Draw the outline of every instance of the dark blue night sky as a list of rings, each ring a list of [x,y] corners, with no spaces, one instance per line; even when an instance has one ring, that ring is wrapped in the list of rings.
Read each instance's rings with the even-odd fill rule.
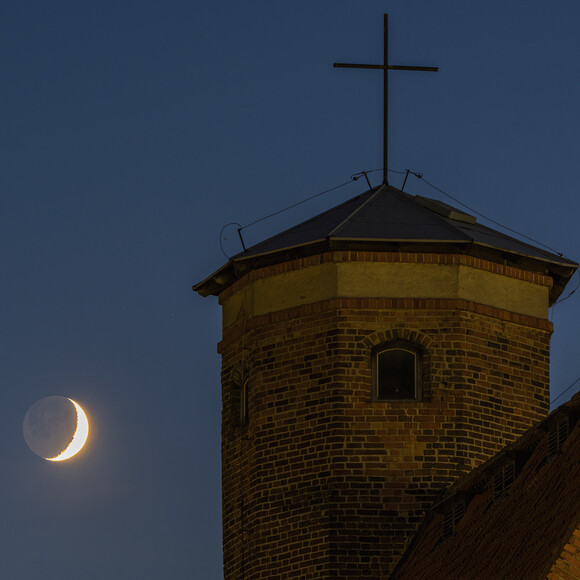
[[[380,72],[334,69],[332,62],[381,62],[383,13],[390,12],[390,63],[441,67],[439,73],[392,73],[390,84],[390,167],[396,171],[411,169],[478,211],[579,261],[580,53],[578,2],[411,0],[407,2],[326,0],[282,2],[215,2],[123,0],[97,2],[6,0],[0,6],[0,262],[2,269],[0,324],[0,456],[3,465],[0,490],[0,579],[216,580],[221,577],[220,456],[219,310],[216,298],[202,299],[190,289],[226,261],[219,244],[219,230],[228,222],[244,224],[348,180],[353,173],[382,166],[382,81]],[[88,445],[76,458],[61,464],[47,463],[28,450],[21,432],[24,415],[32,403],[49,394],[69,397],[82,404],[92,424]],[[554,398],[580,376],[579,339],[580,300],[575,296],[553,308],[552,386]],[[363,179],[243,231],[248,245],[366,190]],[[410,177],[404,190],[450,202],[423,182]],[[223,242],[227,254],[241,250],[235,229],[227,228]],[[389,182],[400,188],[403,175],[392,172]],[[557,402],[567,401],[579,383]]]

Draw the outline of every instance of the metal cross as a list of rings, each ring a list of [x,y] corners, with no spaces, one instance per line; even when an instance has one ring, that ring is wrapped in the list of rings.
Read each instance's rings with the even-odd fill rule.
[[[382,69],[384,74],[384,122],[383,145],[383,183],[388,184],[387,174],[388,146],[388,70],[430,71],[438,72],[438,67],[403,66],[397,65],[392,65],[388,64],[388,14],[384,14],[384,64],[380,65],[364,64],[334,63],[334,67],[349,68],[378,69]]]

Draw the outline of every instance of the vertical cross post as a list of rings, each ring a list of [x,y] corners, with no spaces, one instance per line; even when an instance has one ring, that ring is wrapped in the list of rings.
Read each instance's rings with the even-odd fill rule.
[[[383,50],[384,54],[383,63],[383,183],[388,185],[388,177],[387,173],[388,163],[388,14],[384,13],[384,39]]]
[[[388,70],[395,70],[425,71],[434,72],[438,71],[438,67],[406,66],[388,64],[388,14],[384,14],[384,60],[383,65],[342,63],[334,63],[334,67],[347,68],[381,69],[384,75],[383,82],[384,125],[383,136],[383,183],[388,185],[388,179],[387,175],[388,167]]]

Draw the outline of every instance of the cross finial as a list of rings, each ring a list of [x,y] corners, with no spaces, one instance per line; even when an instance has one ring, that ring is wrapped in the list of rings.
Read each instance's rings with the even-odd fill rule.
[[[383,183],[388,184],[387,172],[388,168],[388,70],[434,71],[438,71],[438,67],[404,66],[388,64],[388,14],[384,14],[384,61],[382,65],[364,64],[334,63],[334,67],[350,68],[383,69],[384,81],[383,80],[384,89],[384,112],[383,151]]]

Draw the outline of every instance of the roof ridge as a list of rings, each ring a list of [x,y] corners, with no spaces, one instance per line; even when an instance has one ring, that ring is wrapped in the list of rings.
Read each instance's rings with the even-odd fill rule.
[[[342,228],[358,213],[364,208],[381,193],[384,188],[389,186],[383,183],[377,189],[369,198],[360,205],[352,212],[337,226],[330,231],[328,235],[328,239],[332,237],[339,233]]]
[[[344,201],[337,205],[320,212],[273,235],[254,244],[243,251],[239,252],[231,257],[232,260],[241,259],[252,254],[253,250],[267,242],[280,238],[292,232],[303,228],[308,225],[318,221],[325,216],[331,214],[346,205],[354,203],[356,200],[369,194],[372,190],[373,189],[360,193]]]
[[[445,217],[433,209],[426,206],[417,201],[416,196],[402,191],[388,184],[382,184],[365,202],[360,205],[346,218],[328,234],[328,238],[338,237],[339,232],[352,222],[355,216],[360,213],[378,197],[383,194],[391,194],[415,210],[429,216],[430,219],[435,220],[446,230],[456,236],[458,235],[469,242],[474,242],[473,237],[466,232],[461,228],[450,223],[451,218]]]

